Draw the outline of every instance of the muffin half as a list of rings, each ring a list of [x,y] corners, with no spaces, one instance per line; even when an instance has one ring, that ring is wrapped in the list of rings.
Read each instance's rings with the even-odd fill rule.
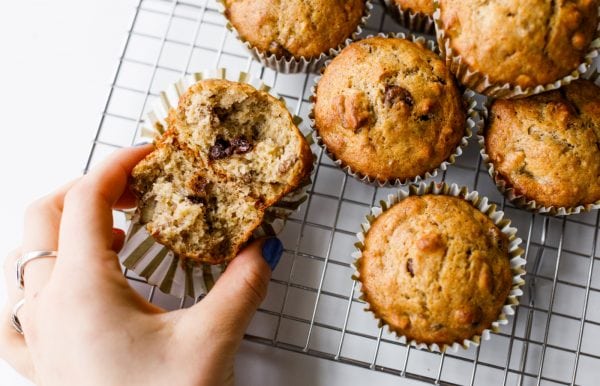
[[[132,175],[132,190],[137,195],[140,220],[157,241],[167,246],[180,256],[214,264],[231,260],[252,235],[253,230],[261,224],[265,209],[274,204],[286,194],[297,188],[309,174],[312,166],[312,154],[308,145],[282,102],[248,85],[222,80],[206,80],[194,84],[182,97],[178,107],[169,113],[167,132],[158,141],[155,150],[134,168]]]

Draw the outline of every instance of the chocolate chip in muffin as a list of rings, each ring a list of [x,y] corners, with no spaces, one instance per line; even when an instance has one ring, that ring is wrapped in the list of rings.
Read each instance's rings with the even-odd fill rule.
[[[398,103],[403,103],[409,107],[413,107],[414,103],[413,97],[409,91],[399,86],[392,85],[388,85],[385,89],[385,93],[384,102],[388,108],[393,106]]]
[[[231,140],[231,145],[235,154],[243,154],[248,152],[252,150],[252,145],[244,136],[240,136],[235,138]]]

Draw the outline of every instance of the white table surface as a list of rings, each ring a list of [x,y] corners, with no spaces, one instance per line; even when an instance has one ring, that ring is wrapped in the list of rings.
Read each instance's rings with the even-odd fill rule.
[[[79,175],[82,171],[105,100],[135,2],[131,0],[82,1],[78,0],[30,0],[0,2],[0,109],[2,116],[0,163],[0,174],[3,188],[0,203],[0,252],[4,255],[18,244],[22,234],[22,214],[27,203],[51,190],[58,185]],[[412,385],[417,383],[400,378],[251,343],[244,341],[236,366],[238,385],[329,385]],[[29,384],[0,359],[0,385],[22,386]],[[0,303],[6,300],[4,283],[0,284]]]

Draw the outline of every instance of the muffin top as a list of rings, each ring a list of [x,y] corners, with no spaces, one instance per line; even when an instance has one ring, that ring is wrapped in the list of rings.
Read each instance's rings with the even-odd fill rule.
[[[225,14],[242,38],[261,51],[285,57],[306,58],[318,57],[321,53],[327,53],[329,49],[336,48],[352,35],[360,23],[366,7],[365,0],[275,0],[223,0],[226,9]]]
[[[330,152],[356,172],[382,181],[414,178],[436,168],[453,153],[465,132],[466,114],[461,94],[452,76],[438,56],[420,45],[400,38],[373,37],[353,43],[347,47],[327,66],[317,88],[314,110],[316,129]]]
[[[489,120],[485,134],[485,147],[490,159],[499,175],[511,185],[516,193],[545,206],[570,207],[585,204],[590,204],[600,200],[600,88],[588,80],[578,80],[559,90],[517,100],[496,100],[491,107]]]
[[[398,7],[400,7],[404,10],[408,10],[413,12],[420,13],[432,16],[434,12],[434,4],[433,0],[394,0]]]
[[[486,75],[492,83],[499,84],[508,83],[515,86],[530,87],[551,83],[568,75],[582,62],[598,26],[598,0],[559,1],[531,0],[526,2],[517,0],[440,0],[440,19],[455,55],[460,56],[465,64],[472,70]]]
[[[499,317],[512,285],[512,275],[508,252],[508,239],[487,216],[462,199],[449,196],[435,195],[410,196],[386,211],[375,220],[365,239],[363,252],[357,267],[364,297],[377,317],[381,319],[395,332],[419,343],[449,345],[479,335]]]

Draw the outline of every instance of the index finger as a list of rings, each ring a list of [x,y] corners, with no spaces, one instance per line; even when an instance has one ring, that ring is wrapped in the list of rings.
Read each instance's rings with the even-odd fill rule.
[[[150,145],[139,147],[123,149],[116,152],[95,168],[70,189],[65,198],[63,213],[60,230],[59,245],[60,260],[85,259],[85,263],[92,263],[91,255],[95,257],[100,254],[114,258],[115,254],[111,249],[113,238],[112,231],[113,223],[112,210],[119,199],[126,192],[128,179],[134,166],[140,161],[154,148]]]

